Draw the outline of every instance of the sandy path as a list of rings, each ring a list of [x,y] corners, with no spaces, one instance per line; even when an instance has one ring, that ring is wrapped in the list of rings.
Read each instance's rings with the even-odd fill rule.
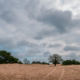
[[[79,66],[75,65],[76,66],[72,65],[74,66],[70,65],[68,66],[66,66],[64,67],[65,71],[64,75],[61,80],[80,80],[80,70]]]
[[[46,80],[50,80],[48,79],[53,80],[53,79],[57,80],[61,80],[64,74],[64,69],[61,65],[60,67],[55,67],[53,71],[52,71],[47,75],[45,76],[43,80],[45,80],[46,77]],[[59,69],[59,73],[57,72]],[[53,76],[54,71],[55,73]],[[50,78],[49,79],[49,77],[50,77]],[[52,78],[51,79],[51,77],[52,77]]]
[[[64,68],[62,72],[62,73],[59,79],[60,80],[61,80],[62,76],[63,78],[64,72]]]
[[[51,74],[56,70],[56,66],[55,69],[49,73],[49,74],[44,77],[45,79],[47,77]]]

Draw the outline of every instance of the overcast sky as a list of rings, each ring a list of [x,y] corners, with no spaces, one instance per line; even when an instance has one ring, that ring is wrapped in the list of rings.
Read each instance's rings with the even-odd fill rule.
[[[75,59],[79,61],[80,61],[80,0],[0,0],[0,50],[7,50],[5,51],[11,52],[12,55],[18,58],[19,58],[22,62],[24,58],[26,58],[32,62],[33,60],[36,61],[48,61],[48,57],[51,55],[56,53],[62,56],[63,59]]]

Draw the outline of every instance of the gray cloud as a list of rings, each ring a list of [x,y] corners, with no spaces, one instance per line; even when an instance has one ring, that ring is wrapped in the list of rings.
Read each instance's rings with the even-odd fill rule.
[[[53,44],[49,44],[48,48],[49,46],[49,48],[58,47],[63,46],[60,44],[57,43]]]
[[[50,29],[46,29],[48,28],[44,29],[43,30],[38,32],[36,36],[35,35],[34,39],[39,40],[41,40],[47,37],[51,37],[57,35],[55,36],[59,35],[57,32],[57,30],[52,28]]]
[[[43,43],[41,44],[43,47],[47,46],[47,43]]]
[[[0,16],[1,19],[4,20],[8,23],[12,23],[16,21],[17,20],[16,17],[17,17],[13,12],[9,11],[4,11]],[[14,18],[14,16],[15,16],[15,17]]]
[[[41,51],[37,49],[31,49],[24,55],[27,57],[32,57],[36,56],[41,53]]]
[[[13,39],[14,38],[0,38],[0,46],[1,46],[5,49],[15,49],[13,48],[17,47]]]
[[[21,58],[25,58],[25,54],[23,53],[12,53],[14,52],[10,53],[13,54],[11,55],[19,59]]]
[[[43,53],[43,57],[47,57],[51,54],[49,53],[51,52],[47,51]]]
[[[57,9],[56,11],[52,11],[52,10],[43,10],[43,13],[41,13],[41,15],[37,17],[37,20],[43,22],[44,24],[49,24],[49,25],[55,26],[60,33],[65,33],[66,32],[66,28],[70,23],[71,22],[71,17],[72,17],[72,15],[70,11],[65,11],[66,12],[58,11]],[[42,15],[43,14],[43,15]]]
[[[35,43],[30,42],[25,40],[17,40],[17,41],[12,38],[6,37],[8,38],[4,37],[6,38],[0,38],[0,46],[4,48],[3,49],[13,50],[14,49],[18,49],[22,47],[35,48],[39,47],[39,45]]]
[[[39,5],[40,1],[38,0],[33,1],[35,0],[28,0],[26,5],[25,8],[28,12],[27,13],[29,18],[32,19],[30,18],[35,18],[35,17],[37,14],[39,10]],[[35,15],[35,13],[36,13],[36,14]]]
[[[23,40],[19,42],[18,41],[17,45],[20,46],[32,47],[38,47],[39,45],[35,43],[32,43],[28,41]]]
[[[65,12],[58,10],[53,10],[55,11],[51,10],[49,10],[45,9],[47,10],[44,9],[41,14],[37,17],[37,20],[44,23],[44,24],[48,24],[56,28],[58,30],[56,31],[62,34],[66,32],[68,31],[66,30],[69,30],[73,27],[80,25],[80,22],[79,24],[80,20],[78,19],[72,19],[72,15],[71,11],[63,11]]]
[[[42,8],[44,9],[41,9],[41,12],[37,17],[33,18],[32,16],[32,19],[36,19],[38,21],[43,23],[49,27],[48,29],[47,27],[41,31],[40,30],[37,34],[34,38],[34,39],[39,40],[41,40],[45,38],[45,37],[49,37],[62,35],[68,33],[70,33],[72,29],[76,28],[74,27],[79,28],[80,23],[80,19],[72,19],[72,15],[73,16],[71,11],[64,11],[64,12],[60,10],[55,10],[49,9],[51,10],[46,9]],[[52,29],[49,29],[50,28]]]
[[[50,9],[51,6],[54,6],[52,5],[49,6],[47,3],[47,7],[44,5],[43,0],[9,0],[0,0],[0,50],[4,49],[5,50],[13,52],[11,53],[16,57],[21,58],[25,57],[23,54],[26,54],[26,56],[38,56],[35,60],[42,60],[40,59],[46,60],[47,56],[51,53],[46,51],[49,49],[48,47],[56,47],[55,48],[55,50],[52,50],[52,48],[49,48],[53,51],[57,53],[57,47],[58,47],[62,46],[58,44],[54,44],[52,45],[49,43],[52,43],[54,41],[56,43],[58,41],[62,41],[64,45],[69,44],[67,45],[76,44],[78,46],[80,45],[80,40],[79,35],[80,37],[80,31],[78,34],[77,32],[79,31],[80,27],[80,20],[79,15],[76,15],[78,19],[74,18],[73,20],[74,15],[73,14],[73,10],[72,12],[68,10],[66,11],[65,9],[64,11],[57,9],[59,10],[53,9],[55,8]],[[79,49],[80,47],[73,46],[67,46],[63,49],[62,47],[58,50],[61,51],[62,49],[65,51],[63,52],[70,51],[70,54],[73,51],[80,51]],[[40,58],[38,54],[41,54],[41,56],[43,55],[43,57],[41,57]],[[75,57],[77,55],[73,54],[75,55],[71,57]],[[48,44],[50,44],[47,48],[47,44]],[[46,55],[46,59],[45,57]],[[78,56],[77,58],[79,58]],[[54,4],[54,1],[53,2]],[[44,42],[46,43],[43,43]],[[41,44],[42,43],[44,44]]]
[[[80,47],[72,46],[66,46],[65,48],[64,46],[64,51],[80,51]]]
[[[38,40],[42,40],[44,38],[42,36],[38,35],[39,36],[35,36],[34,39]]]
[[[76,55],[76,53],[70,53],[70,54],[62,56],[63,59],[66,60],[71,60],[76,59],[74,60],[80,61],[80,57],[79,59],[80,55]]]

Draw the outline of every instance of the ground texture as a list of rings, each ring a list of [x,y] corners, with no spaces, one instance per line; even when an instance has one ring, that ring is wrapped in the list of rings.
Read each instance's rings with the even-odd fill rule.
[[[22,64],[0,64],[0,80],[80,80],[80,65],[71,65],[65,66],[57,65],[56,67],[53,65],[47,65],[33,64],[28,65]]]

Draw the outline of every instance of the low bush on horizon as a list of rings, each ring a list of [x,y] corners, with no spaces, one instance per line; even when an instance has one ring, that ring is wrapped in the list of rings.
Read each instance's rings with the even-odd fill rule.
[[[72,65],[72,64],[76,65],[80,65],[80,62],[73,59],[74,60],[66,60],[62,62],[62,65]]]
[[[37,61],[33,61],[32,64],[48,64],[49,66],[49,63],[47,63],[43,61],[44,62]]]

